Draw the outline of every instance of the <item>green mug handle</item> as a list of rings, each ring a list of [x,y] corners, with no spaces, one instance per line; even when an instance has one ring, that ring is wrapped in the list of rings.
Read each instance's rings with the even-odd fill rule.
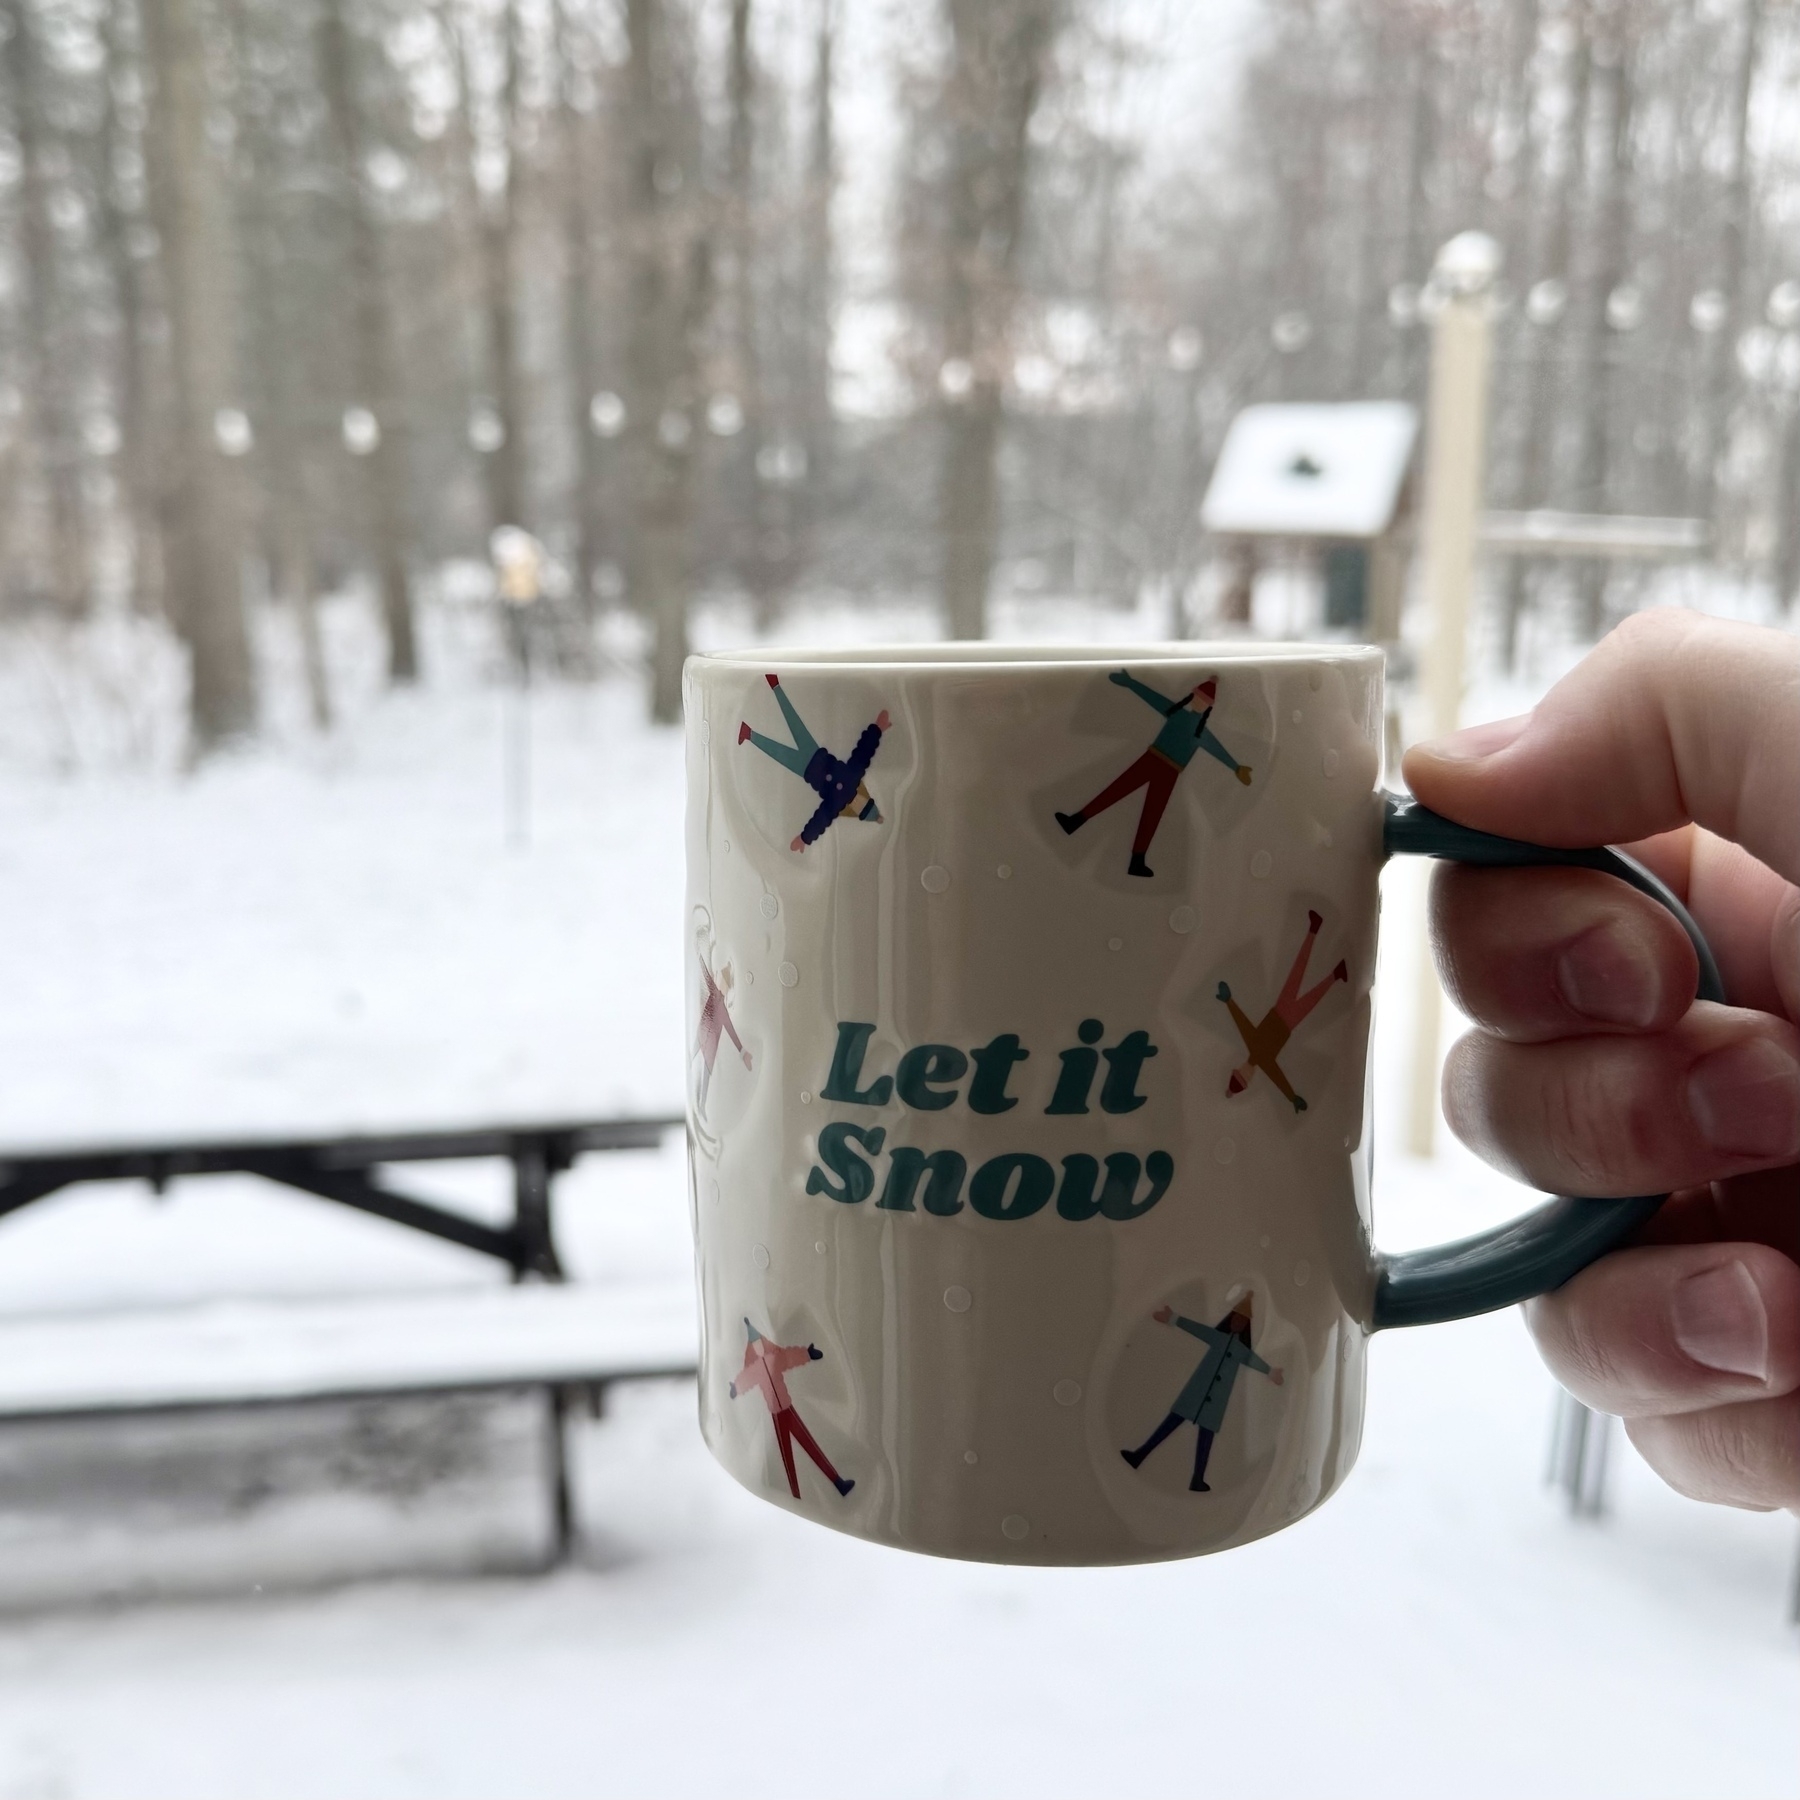
[[[1604,1199],[1558,1198],[1513,1222],[1446,1244],[1403,1254],[1376,1253],[1377,1274],[1371,1330],[1436,1323],[1501,1309],[1554,1289],[1621,1242],[1654,1214],[1667,1195]],[[1723,1003],[1726,997],[1716,960],[1693,918],[1669,888],[1635,860],[1612,848],[1553,849],[1485,833],[1452,822],[1411,801],[1384,794],[1383,856],[1421,855],[1484,867],[1577,867],[1609,873],[1660,903],[1677,918],[1694,946],[1699,962],[1698,998]]]

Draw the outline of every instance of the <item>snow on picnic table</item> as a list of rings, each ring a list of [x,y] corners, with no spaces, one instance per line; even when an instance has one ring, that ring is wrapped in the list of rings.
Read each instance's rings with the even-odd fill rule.
[[[577,1496],[591,1539],[586,1565],[545,1578],[422,1581],[0,1620],[0,1795],[141,1795],[840,1794],[1165,1792],[1611,1795],[1800,1793],[1794,1745],[1796,1641],[1782,1623],[1793,1521],[1696,1507],[1668,1493],[1619,1445],[1612,1518],[1572,1522],[1541,1484],[1552,1390],[1513,1315],[1377,1339],[1363,1460],[1343,1494],[1295,1530],[1221,1558],[1126,1571],[1033,1571],[926,1562],[817,1530],[741,1493],[705,1457],[683,1384],[636,1389],[581,1440]],[[503,694],[472,678],[363,706],[330,743],[228,758],[189,778],[0,776],[0,890],[8,923],[0,1030],[0,1144],[363,1130],[673,1108],[682,1088],[678,736],[641,723],[641,687],[624,677],[542,688],[534,700],[534,816],[529,850],[504,845],[499,758]],[[226,1295],[449,1288],[503,1278],[476,1258],[242,1179],[181,1184],[160,1204],[132,1186],[90,1189],[7,1221],[0,1237],[0,1314],[88,1310]],[[1405,869],[1390,876],[1377,1060],[1381,1236],[1395,1247],[1471,1229],[1519,1205],[1517,1194],[1452,1145],[1428,1165],[1395,1154],[1420,885]],[[630,1284],[679,1276],[688,1259],[682,1169],[675,1144],[662,1154],[588,1158],[563,1189],[564,1244],[582,1280]],[[504,1199],[492,1171],[441,1169],[419,1182],[490,1213]],[[919,634],[901,612],[878,625],[833,614],[809,633]],[[1155,620],[1065,620],[1071,635],[1149,635]]]

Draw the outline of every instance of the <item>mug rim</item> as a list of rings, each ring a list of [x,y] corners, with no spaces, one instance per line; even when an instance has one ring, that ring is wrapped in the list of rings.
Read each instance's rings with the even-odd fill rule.
[[[1357,643],[1278,642],[1229,639],[1116,644],[996,643],[985,639],[853,646],[765,645],[693,654],[689,666],[748,667],[763,669],[786,663],[835,670],[881,670],[893,672],[978,671],[1113,667],[1123,664],[1366,664],[1386,659],[1380,645]]]

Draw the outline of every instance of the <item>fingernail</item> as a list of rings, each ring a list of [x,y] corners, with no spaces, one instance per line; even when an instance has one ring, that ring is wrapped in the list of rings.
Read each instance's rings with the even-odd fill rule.
[[[1676,1342],[1689,1357],[1706,1368],[1767,1380],[1769,1373],[1768,1318],[1760,1290],[1743,1262],[1735,1260],[1684,1278],[1675,1288],[1671,1302],[1671,1329]]]
[[[1704,1056],[1689,1072],[1686,1085],[1689,1111],[1702,1135],[1719,1151],[1758,1158],[1800,1154],[1800,1066],[1784,1048],[1766,1038],[1757,1036]]]
[[[1533,715],[1528,713],[1506,719],[1473,726],[1425,743],[1419,747],[1428,753],[1445,760],[1478,761],[1503,750],[1519,738],[1531,722]]]
[[[1576,1014],[1596,1022],[1643,1027],[1655,1021],[1661,998],[1662,982],[1659,964],[1633,932],[1609,923],[1593,926],[1566,946],[1554,963],[1554,981],[1563,1000]]]

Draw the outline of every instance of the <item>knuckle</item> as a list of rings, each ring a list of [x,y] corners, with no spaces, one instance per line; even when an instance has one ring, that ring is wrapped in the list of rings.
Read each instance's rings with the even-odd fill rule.
[[[1564,1173],[1588,1195],[1601,1197],[1642,1185],[1641,1171],[1655,1165],[1664,1128],[1664,1107],[1620,1066],[1616,1053],[1586,1053],[1563,1060],[1545,1086],[1543,1105],[1544,1138]]]
[[[1553,1373],[1569,1392],[1585,1403],[1606,1411],[1616,1411],[1627,1383],[1625,1371],[1591,1309],[1584,1304],[1580,1288],[1573,1293],[1560,1291],[1532,1301],[1527,1313],[1529,1327]]]

